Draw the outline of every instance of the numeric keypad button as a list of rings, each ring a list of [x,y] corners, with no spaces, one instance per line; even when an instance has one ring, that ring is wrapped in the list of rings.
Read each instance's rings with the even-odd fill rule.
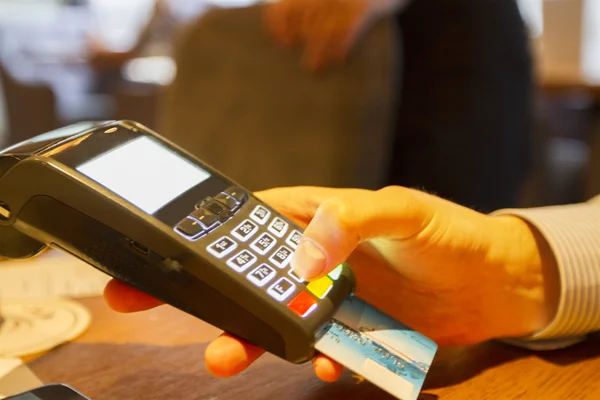
[[[227,261],[227,264],[233,269],[238,272],[242,272],[246,270],[254,264],[257,260],[257,256],[247,250],[244,250],[237,254]]]
[[[253,236],[258,230],[258,226],[253,222],[249,220],[246,220],[240,224],[232,231],[232,235],[242,242],[245,242]]]
[[[237,248],[237,243],[232,239],[228,237],[224,237],[214,242],[208,246],[207,250],[217,258],[221,258],[230,253]]]
[[[293,255],[293,251],[285,246],[280,246],[277,250],[269,259],[274,265],[281,269],[285,268],[289,263]]]
[[[289,226],[287,222],[282,219],[278,217],[273,219],[268,228],[268,230],[276,236],[280,238],[284,236],[287,231]]]
[[[259,287],[263,287],[265,285],[270,281],[276,276],[276,271],[271,267],[266,264],[262,264],[252,271],[247,277],[254,284]]]
[[[267,233],[264,233],[256,239],[250,246],[254,250],[261,255],[264,255],[274,247],[276,243],[276,239]]]
[[[277,282],[268,288],[267,292],[274,298],[279,301],[282,301],[289,297],[295,290],[295,286],[289,279],[285,278],[280,278]]]
[[[294,280],[300,283],[305,283],[305,281],[300,277],[291,269],[290,269],[288,273]]]
[[[256,207],[255,208],[250,215],[251,218],[255,221],[261,225],[263,225],[269,220],[271,213],[268,209],[263,206],[260,205]]]
[[[302,233],[297,230],[293,230],[288,236],[286,240],[286,243],[292,247],[294,249],[296,249],[302,237]]]

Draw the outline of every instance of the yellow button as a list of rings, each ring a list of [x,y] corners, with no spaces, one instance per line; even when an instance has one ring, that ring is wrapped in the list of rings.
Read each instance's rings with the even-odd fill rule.
[[[307,286],[308,290],[313,293],[316,297],[320,298],[324,298],[326,296],[333,284],[333,281],[326,276],[318,280],[310,282]]]

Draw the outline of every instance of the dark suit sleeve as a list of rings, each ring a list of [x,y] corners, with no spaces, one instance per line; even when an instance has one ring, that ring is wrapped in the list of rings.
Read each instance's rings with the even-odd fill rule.
[[[519,194],[529,171],[532,151],[533,107],[533,76],[528,34],[516,3],[512,0],[413,0],[398,17],[401,37],[402,70],[398,90],[398,108],[389,184],[416,187],[466,206],[486,212],[508,207],[518,207]]]

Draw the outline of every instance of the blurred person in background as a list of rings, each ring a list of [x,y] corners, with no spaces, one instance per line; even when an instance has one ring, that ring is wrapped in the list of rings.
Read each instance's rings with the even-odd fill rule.
[[[131,47],[124,51],[115,51],[104,45],[103,41],[99,37],[92,35],[87,42],[90,55],[90,63],[98,75],[100,91],[111,91],[114,82],[118,82],[123,65],[130,60],[137,57],[152,56],[171,56],[178,35],[187,24],[195,20],[210,6],[208,0],[156,0],[149,18],[138,34],[136,42]]]
[[[265,6],[265,24],[273,39],[284,48],[301,47],[303,52],[303,65],[312,71],[320,71],[345,62],[368,29],[383,18],[395,18],[401,35],[402,76],[399,80],[397,119],[388,184],[420,188],[468,207],[487,212],[500,208],[517,206],[530,163],[532,120],[532,61],[528,46],[528,34],[515,0],[279,0]]]

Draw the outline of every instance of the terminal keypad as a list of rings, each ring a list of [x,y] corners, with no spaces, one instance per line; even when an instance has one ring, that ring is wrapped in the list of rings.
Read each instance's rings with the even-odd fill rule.
[[[294,273],[290,264],[302,236],[300,231],[290,226],[288,222],[276,215],[265,206],[259,205],[250,210],[248,217],[236,225],[229,231],[224,231],[218,240],[212,241],[208,248],[212,254],[211,246],[223,249],[230,245],[230,241],[234,241],[240,248],[235,252],[230,252],[226,260],[227,265],[269,296],[275,301],[281,303],[300,317],[306,317],[318,307],[319,300],[325,297],[333,286],[334,282],[339,276],[339,269],[327,276],[309,283]]]
[[[175,230],[184,237],[194,241],[204,237],[210,233],[216,237],[205,248],[215,258],[222,261],[230,268],[275,301],[281,303],[301,318],[309,316],[318,306],[319,300],[325,298],[341,274],[341,266],[326,276],[316,281],[307,282],[293,272],[290,263],[302,237],[302,232],[289,224],[286,220],[272,212],[267,206],[259,205],[251,208],[249,214],[233,227],[221,232],[223,225],[239,211],[248,199],[246,192],[236,187],[231,187],[226,190],[211,197],[203,199],[197,203],[193,211],[176,225]]]

